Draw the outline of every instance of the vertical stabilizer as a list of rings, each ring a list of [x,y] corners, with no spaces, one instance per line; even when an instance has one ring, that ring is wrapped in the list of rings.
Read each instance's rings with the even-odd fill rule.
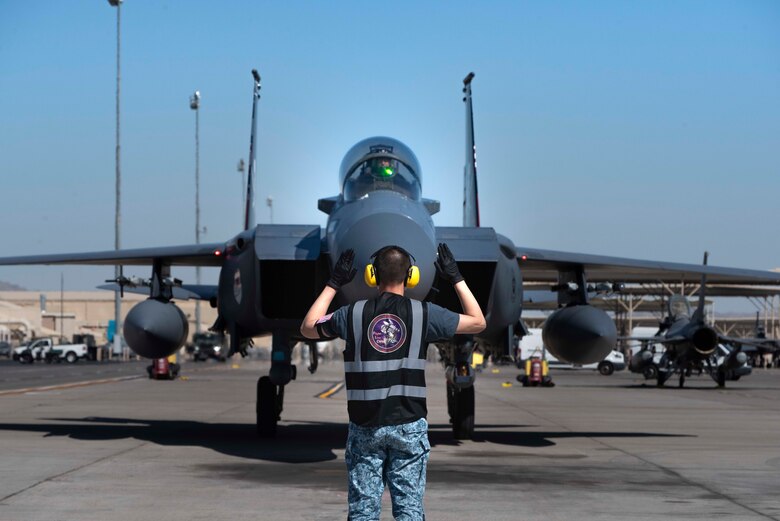
[[[694,313],[693,320],[703,322],[704,320],[704,312],[706,292],[706,282],[707,278],[706,273],[703,273],[701,277],[701,282],[699,290],[699,300],[697,308]],[[703,258],[703,266],[707,266],[709,253],[705,251]]]
[[[463,100],[466,106],[466,161],[464,171],[463,226],[472,227],[480,227],[477,182],[477,173],[476,150],[474,134],[471,82],[475,75],[471,71],[463,81],[464,85],[463,90],[464,96]]]
[[[247,183],[246,188],[246,195],[244,221],[244,230],[247,230],[255,226],[254,197],[254,178],[256,167],[256,161],[255,157],[256,147],[256,126],[257,104],[260,97],[261,81],[259,73],[253,68],[252,73],[254,81],[253,93],[252,116],[250,142],[249,162]]]

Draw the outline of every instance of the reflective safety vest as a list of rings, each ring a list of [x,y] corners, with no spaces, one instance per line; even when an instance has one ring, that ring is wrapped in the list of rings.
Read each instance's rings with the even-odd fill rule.
[[[349,418],[351,422],[365,426],[395,425],[411,422],[427,416],[425,372],[427,344],[424,339],[427,328],[428,309],[427,304],[391,293],[384,293],[377,298],[366,301],[359,301],[351,305],[347,313],[348,321],[346,347],[344,351],[345,373]]]

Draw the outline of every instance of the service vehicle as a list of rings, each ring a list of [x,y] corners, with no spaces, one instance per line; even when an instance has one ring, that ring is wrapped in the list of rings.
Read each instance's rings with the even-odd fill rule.
[[[195,333],[193,336],[193,343],[186,346],[186,351],[193,356],[193,361],[206,361],[210,358],[223,362],[227,360],[226,353],[226,349],[222,346],[224,337],[216,333]]]
[[[27,344],[14,349],[13,354],[13,359],[22,363],[32,363],[36,361],[57,362],[64,360],[68,363],[74,363],[81,359],[86,358],[88,354],[88,348],[86,344],[55,344],[53,338],[49,337],[45,337],[34,340]]]

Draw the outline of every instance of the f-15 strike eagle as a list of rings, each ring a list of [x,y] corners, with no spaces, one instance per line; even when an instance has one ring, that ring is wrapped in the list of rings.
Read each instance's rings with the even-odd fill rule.
[[[589,305],[589,282],[691,281],[704,272],[716,283],[780,284],[780,273],[636,260],[519,247],[492,228],[479,226],[476,153],[471,88],[473,72],[462,81],[466,113],[466,163],[464,173],[463,226],[435,226],[431,217],[439,211],[440,202],[422,197],[422,168],[411,149],[396,139],[375,136],[361,141],[348,150],[340,166],[340,195],[318,200],[318,208],[329,216],[324,229],[317,225],[254,224],[254,203],[256,112],[261,84],[259,75],[253,70],[254,79],[249,163],[244,230],[224,242],[156,248],[0,258],[0,265],[45,264],[151,265],[148,299],[131,308],[124,322],[124,335],[130,347],[141,356],[158,359],[174,352],[186,341],[188,321],[173,301],[180,297],[209,300],[219,311],[212,329],[230,334],[230,353],[245,353],[252,336],[272,335],[272,351],[270,373],[259,378],[257,386],[257,427],[259,436],[274,436],[283,406],[284,387],[296,378],[296,368],[291,362],[291,351],[301,338],[298,328],[305,313],[323,287],[340,253],[353,248],[358,266],[368,264],[370,255],[381,247],[393,243],[412,253],[420,269],[420,281],[407,295],[461,311],[453,289],[437,283],[433,267],[437,242],[447,242],[486,316],[487,328],[477,337],[462,337],[436,345],[446,368],[448,408],[455,438],[468,438],[473,435],[475,410],[474,373],[468,362],[476,342],[485,353],[497,358],[511,354],[515,334],[521,330],[522,293],[523,281],[550,282],[561,308],[549,317],[543,331],[546,347],[560,360],[583,364],[599,361],[615,346],[616,326],[605,312]],[[219,283],[215,286],[187,286],[171,277],[171,267],[180,265],[220,267]],[[372,297],[374,291],[359,276],[343,288],[334,306]],[[122,289],[129,282],[121,276],[114,282]]]

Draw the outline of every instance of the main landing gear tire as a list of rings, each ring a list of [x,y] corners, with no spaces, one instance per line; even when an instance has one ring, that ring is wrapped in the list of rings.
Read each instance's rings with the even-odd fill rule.
[[[276,436],[277,422],[279,418],[278,407],[279,390],[271,381],[269,376],[264,376],[258,379],[257,387],[256,418],[257,436],[263,438],[271,438]]]
[[[644,378],[649,380],[652,379],[657,379],[658,375],[658,370],[656,366],[654,365],[650,365],[643,370],[643,374]]]
[[[448,408],[453,431],[453,437],[456,439],[473,439],[474,427],[475,399],[474,386],[460,389],[448,383],[447,388]]]

